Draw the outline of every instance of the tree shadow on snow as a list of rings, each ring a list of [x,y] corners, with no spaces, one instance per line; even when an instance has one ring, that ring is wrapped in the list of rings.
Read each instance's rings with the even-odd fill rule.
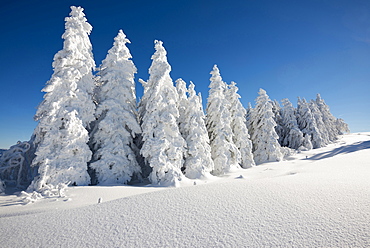
[[[318,154],[306,159],[313,160],[318,160],[332,157],[339,154],[345,154],[354,152],[366,149],[370,149],[370,141],[361,141],[363,142],[358,142],[353,144],[340,147],[333,149],[335,150],[325,152]]]

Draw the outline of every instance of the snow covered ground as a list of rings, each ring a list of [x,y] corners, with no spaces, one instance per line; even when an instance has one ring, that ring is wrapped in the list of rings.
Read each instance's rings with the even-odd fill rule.
[[[345,135],[337,142],[326,147],[297,154],[280,163],[266,163],[250,169],[236,171],[225,176],[206,180],[190,180],[182,183],[182,187],[177,188],[120,186],[104,187],[77,187],[69,188],[65,198],[55,198],[43,199],[31,204],[23,205],[20,198],[14,195],[0,195],[0,247],[7,247],[370,247],[370,133]],[[102,198],[102,203],[98,203],[98,198]]]

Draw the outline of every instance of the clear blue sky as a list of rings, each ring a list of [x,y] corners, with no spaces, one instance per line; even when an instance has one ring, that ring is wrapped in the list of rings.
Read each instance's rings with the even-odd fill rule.
[[[71,5],[82,6],[89,22],[93,27],[91,38],[96,65],[100,65],[120,28],[133,43],[128,46],[133,56],[133,60],[138,69],[136,80],[140,78],[147,79],[155,39],[162,40],[168,53],[168,59],[172,67],[172,76],[174,80],[180,77],[187,81],[194,81],[196,90],[202,92],[204,102],[208,95],[209,73],[215,63],[219,66],[224,81],[237,83],[244,107],[249,102],[254,103],[259,88],[264,88],[272,99],[289,98],[295,106],[298,96],[311,99],[316,97],[316,93],[320,93],[336,117],[343,118],[349,125],[352,132],[370,131],[370,0],[277,0],[203,1],[195,0],[143,1],[139,0],[131,1],[98,1],[90,0],[80,1],[0,0],[0,85],[0,148],[6,148],[20,140],[28,140],[37,124],[32,120],[37,107],[42,100],[43,94],[41,90],[52,75],[52,61],[54,54],[62,48],[61,36],[64,31],[64,18],[69,15]],[[142,90],[139,84],[136,93],[141,96]]]

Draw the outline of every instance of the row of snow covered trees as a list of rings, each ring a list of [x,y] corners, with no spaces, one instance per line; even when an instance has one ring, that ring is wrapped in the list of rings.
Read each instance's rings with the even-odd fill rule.
[[[200,93],[196,94],[193,82],[187,87],[183,80],[178,79],[175,87],[170,75],[171,67],[167,61],[166,52],[161,41],[155,41],[155,51],[149,71],[149,80],[140,80],[145,91],[137,107],[134,76],[137,70],[131,59],[131,55],[126,45],[129,41],[121,30],[115,38],[113,46],[99,68],[97,75],[93,74],[95,67],[89,35],[92,28],[85,18],[82,8],[72,6],[70,16],[66,18],[63,49],[55,55],[53,65],[54,73],[44,89],[45,94],[44,99],[38,108],[35,119],[39,122],[32,139],[32,156],[32,162],[29,171],[32,182],[28,189],[39,191],[51,186],[69,182],[74,185],[107,184],[128,183],[133,180],[149,179],[151,183],[161,185],[175,185],[185,177],[193,179],[223,174],[240,167],[247,168],[266,161],[280,161],[284,154],[283,146],[295,149],[310,149],[324,146],[336,139],[338,135],[348,131],[346,124],[331,115],[328,107],[320,97],[309,103],[300,99],[296,110],[287,98],[282,101],[282,107],[275,101],[271,101],[265,91],[261,89],[254,109],[250,105],[247,110],[242,106],[236,83],[226,84],[221,78],[219,70],[215,65],[211,73],[209,97],[205,116]],[[15,166],[7,168],[3,159],[0,174]],[[32,168],[37,170],[37,175],[32,174]]]

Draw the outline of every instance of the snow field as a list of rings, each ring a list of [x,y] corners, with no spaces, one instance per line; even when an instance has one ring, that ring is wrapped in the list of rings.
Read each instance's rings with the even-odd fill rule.
[[[185,180],[180,188],[122,186],[118,187],[73,187],[68,190],[65,198],[43,199],[33,204],[23,205],[17,204],[15,196],[0,196],[0,244],[4,247],[185,247],[370,247],[370,183],[368,179],[370,174],[370,133],[346,135],[337,142],[326,147],[297,154],[285,161],[277,163],[268,163],[245,170],[239,170],[216,179],[198,180]],[[97,204],[99,198],[103,199],[103,203]]]

